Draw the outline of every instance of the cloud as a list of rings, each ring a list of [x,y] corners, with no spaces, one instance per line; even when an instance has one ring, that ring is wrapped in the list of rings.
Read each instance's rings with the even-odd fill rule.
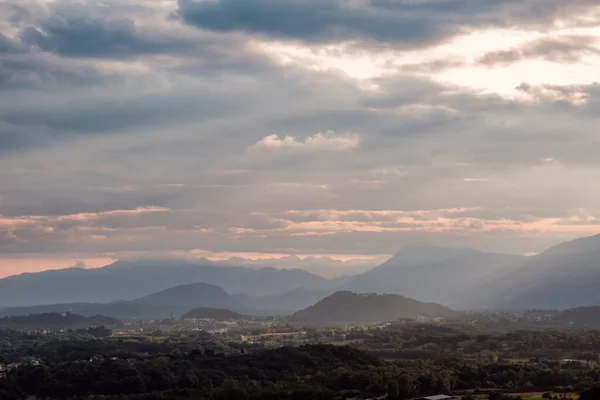
[[[444,39],[454,31],[454,27],[441,23],[427,23],[427,16],[417,8],[410,6],[403,12],[395,12],[379,7],[362,6],[358,1],[353,3],[335,0],[293,0],[284,2],[275,0],[260,0],[249,3],[243,0],[196,1],[190,0],[179,0],[179,7],[177,14],[184,22],[205,29],[220,31],[242,31],[280,38],[304,40],[315,42],[336,41],[354,39],[371,39],[377,41],[400,43],[415,46],[434,42]]]
[[[5,54],[18,53],[24,50],[21,44],[8,37],[1,32],[0,33],[0,55]]]
[[[516,88],[519,90],[531,96],[531,99],[538,102],[556,102],[556,104],[561,104],[566,105],[570,104],[575,105],[583,105],[587,103],[593,95],[592,89],[599,88],[597,84],[588,87],[577,85],[568,86],[552,85],[530,85],[525,83]]]
[[[137,27],[133,21],[128,19],[112,20],[99,19],[92,17],[54,15],[40,22],[40,27],[30,27],[23,30],[21,34],[22,40],[43,50],[70,57],[92,57],[127,58],[147,54],[176,53],[190,50],[192,43],[184,39],[141,29]]]
[[[326,254],[328,249],[344,254],[379,254],[392,253],[404,243],[427,237],[431,240],[462,241],[470,237],[492,242],[511,235],[530,240],[539,236],[566,235],[584,235],[594,233],[600,220],[600,212],[572,210],[563,217],[547,217],[531,214],[526,220],[522,220],[529,210],[458,208],[454,209],[374,210],[306,209],[274,213],[270,212],[232,215],[224,214],[203,213],[191,210],[163,210],[159,208],[143,210],[117,210],[95,214],[48,217],[41,216],[0,219],[0,252],[14,256],[41,254],[86,254],[102,258],[125,253],[170,254],[174,252],[198,252],[198,242],[209,252],[232,252]],[[323,248],[322,236],[330,237],[328,246]],[[348,242],[356,244],[348,249]]]
[[[89,86],[97,85],[105,83],[115,83],[122,81],[122,77],[117,74],[104,73],[98,69],[90,66],[79,65],[75,68],[65,63],[58,62],[39,55],[29,54],[24,54],[4,59],[0,59],[0,88],[9,89],[37,89],[62,86],[66,87]]]
[[[349,151],[356,149],[360,147],[360,137],[355,134],[345,134],[339,135],[332,131],[328,131],[324,133],[319,133],[308,137],[303,141],[291,136],[280,137],[276,135],[267,136],[262,139],[248,148],[249,153],[265,153],[274,152],[297,153],[318,153],[322,152],[329,153],[337,153]]]
[[[528,43],[518,48],[487,53],[480,58],[477,62],[488,67],[494,67],[502,65],[509,65],[522,60],[529,59],[541,59],[546,61],[562,63],[572,63],[580,61],[585,56],[600,56],[600,48],[596,46],[599,38],[592,36],[572,35],[555,38],[545,38],[536,40]]]
[[[128,98],[124,96],[109,94],[103,98],[86,98],[79,101],[65,98],[50,104],[44,102],[40,105],[31,104],[27,107],[19,107],[15,104],[0,111],[0,142],[4,145],[0,147],[0,152],[16,149],[31,148],[49,145],[72,138],[117,133],[127,129],[140,129],[151,126],[156,127],[176,121],[182,122],[190,118],[196,120],[203,115],[208,119],[215,118],[238,107],[236,104],[227,104],[231,99],[213,97],[211,100],[196,101],[196,91],[192,88],[171,93],[168,91],[145,94]]]
[[[384,0],[357,1],[341,0],[292,0],[288,1],[268,0],[257,0],[250,3],[243,0],[215,0],[209,1],[179,0],[179,8],[176,15],[185,22],[200,28],[223,32],[237,31],[274,38],[312,42],[334,42],[354,40],[381,42],[413,47],[429,45],[447,40],[469,28],[496,27],[508,27],[512,25],[538,26],[551,25],[556,19],[568,20],[596,4],[593,0],[560,0],[549,6],[543,0],[430,0],[420,1]]]
[[[390,254],[407,242],[468,246],[497,251],[538,252],[555,242],[592,232],[600,214],[597,204],[600,176],[597,133],[600,90],[590,82],[597,78],[596,50],[598,33],[588,26],[597,1],[548,2],[538,0],[322,1],[225,0],[199,3],[179,2],[179,20],[168,19],[178,2],[144,2],[140,0],[24,2],[19,16],[0,21],[0,182],[0,253],[3,259],[27,258],[75,260],[104,259],[130,253],[154,255],[190,252],[200,247],[212,253],[327,254]],[[494,52],[518,50],[514,63],[492,60]],[[479,62],[488,53],[489,66]]]

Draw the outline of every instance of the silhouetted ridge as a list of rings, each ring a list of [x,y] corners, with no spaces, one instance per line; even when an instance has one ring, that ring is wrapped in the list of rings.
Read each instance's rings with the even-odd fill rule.
[[[406,318],[428,317],[432,318],[453,316],[457,313],[446,307],[432,303],[425,303],[399,295],[392,294],[378,295],[373,293],[359,294],[347,291],[339,291],[310,307],[294,314],[293,320],[317,323],[363,323],[389,321]]]

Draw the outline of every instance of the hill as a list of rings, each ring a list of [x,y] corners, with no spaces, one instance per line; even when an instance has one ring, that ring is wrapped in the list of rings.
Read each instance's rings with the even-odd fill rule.
[[[399,251],[396,255],[378,267],[357,276],[352,279],[344,285],[343,289],[361,293],[392,293],[401,294],[422,301],[430,301],[460,307],[468,307],[473,305],[463,294],[475,285],[479,285],[493,280],[500,275],[516,269],[527,259],[522,256],[481,252],[472,249],[452,248],[447,248],[432,246],[408,246]]]
[[[581,307],[565,310],[558,313],[555,318],[556,322],[562,324],[568,324],[581,327],[585,327],[597,329],[600,327],[600,307],[596,306],[590,307]]]
[[[215,308],[201,307],[192,310],[184,314],[181,318],[184,319],[211,319],[223,321],[230,320],[235,320],[240,319],[244,317],[243,315],[232,311],[227,309],[219,309]]]
[[[7,316],[0,319],[0,329],[12,329],[16,330],[23,329],[53,329],[84,328],[102,326],[109,327],[122,326],[123,324],[120,320],[100,315],[96,315],[91,317],[87,317],[70,313],[44,313],[42,314],[37,314],[17,316]]]
[[[420,316],[432,318],[441,317],[451,317],[458,314],[454,311],[438,304],[420,302],[403,296],[392,294],[379,295],[371,293],[367,294],[358,294],[347,291],[339,291],[306,309],[295,313],[292,318],[293,322],[306,323],[318,323],[322,324],[335,323],[371,323],[396,320],[406,318],[414,319]]]
[[[560,310],[586,306],[592,306],[600,304],[600,296],[597,289],[600,285],[600,236],[593,236],[559,244],[539,255],[531,258],[518,269],[510,272],[489,283],[480,286],[475,290],[478,299],[483,306],[501,309],[514,310],[539,309],[556,309]]]
[[[50,304],[83,303],[107,303],[117,299],[132,300],[173,287],[194,282],[203,282],[219,286],[231,294],[246,294],[252,296],[265,296],[282,294],[298,288],[305,288],[317,290],[328,288],[332,283],[326,279],[298,269],[280,270],[273,268],[252,269],[240,267],[218,266],[199,264],[184,264],[165,261],[137,261],[133,262],[119,261],[108,266],[97,269],[86,269],[74,268],[25,274],[0,279],[0,307],[17,307]]]

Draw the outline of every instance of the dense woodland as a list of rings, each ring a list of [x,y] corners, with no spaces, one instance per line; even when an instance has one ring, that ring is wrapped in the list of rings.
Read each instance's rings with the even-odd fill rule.
[[[101,315],[87,317],[67,312],[65,313],[46,313],[27,315],[13,315],[0,318],[0,329],[11,329],[15,330],[28,329],[53,329],[76,328],[82,328],[92,326],[123,326],[123,322],[117,319]]]
[[[51,364],[87,360],[96,355],[101,355],[106,358],[117,357],[126,359],[134,357],[167,354],[185,354],[198,349],[209,350],[214,352],[229,353],[235,351],[235,344],[229,345],[203,332],[170,334],[166,336],[159,332],[155,332],[153,336],[120,339],[110,337],[111,331],[103,327],[71,330],[58,335],[32,335],[27,333],[15,331],[0,331],[0,363],[12,363],[17,362],[27,357],[37,357]]]
[[[506,394],[531,391],[581,394],[582,399],[597,399],[595,392],[600,373],[595,361],[600,348],[600,331],[520,331],[503,334],[489,334],[441,326],[399,324],[388,328],[347,332],[349,347],[318,344],[273,349],[231,342],[202,332],[175,333],[137,338],[114,338],[106,327],[74,330],[56,335],[37,335],[14,331],[0,331],[0,363],[16,362],[33,356],[44,361],[39,365],[25,364],[8,372],[0,382],[0,399],[57,399],[356,399],[365,399],[388,394],[389,399],[404,399],[442,393],[456,393],[469,397],[469,393]],[[518,351],[546,354],[538,359],[516,361],[506,358],[508,343],[520,346]],[[566,362],[560,359],[566,351],[587,357],[590,362]],[[452,352],[460,343],[468,345],[461,355]],[[311,331],[314,341],[319,331]]]
[[[27,366],[11,372],[0,383],[0,395],[3,399],[35,397],[40,398],[105,398],[156,399],[202,398],[209,399],[311,399],[359,398],[389,394],[391,398],[402,399],[422,395],[489,388],[503,389],[507,391],[516,389],[583,392],[592,389],[600,371],[586,366],[576,365],[565,366],[549,365],[544,368],[533,365],[516,365],[455,360],[386,362],[351,347],[326,345],[310,345],[297,348],[287,347],[250,354],[229,356],[196,350],[184,355],[175,354],[151,356],[134,361],[109,359],[101,362],[68,362],[38,366]]]
[[[396,324],[383,329],[355,330],[348,332],[346,337],[354,346],[386,359],[404,359],[419,360],[449,358],[471,359],[490,358],[497,360],[532,359],[547,360],[575,359],[596,362],[600,353],[600,331],[596,330],[555,329],[549,330],[521,330],[499,333],[479,330],[470,326],[457,326],[414,324]]]

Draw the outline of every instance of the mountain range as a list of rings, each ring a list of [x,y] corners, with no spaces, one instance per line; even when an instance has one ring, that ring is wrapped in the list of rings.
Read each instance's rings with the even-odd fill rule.
[[[358,292],[397,293],[423,301],[431,301],[463,309],[520,310],[535,309],[567,309],[600,304],[600,296],[597,289],[600,285],[600,234],[558,244],[535,256],[529,257],[482,252],[468,249],[445,248],[426,246],[413,246],[404,248],[388,261],[380,266],[357,276],[345,285],[346,289]]]
[[[338,260],[327,256],[313,257],[300,257],[296,255],[292,255],[280,258],[254,260],[250,260],[239,257],[234,257],[226,260],[218,261],[211,261],[214,266],[240,266],[250,268],[256,268],[271,267],[279,269],[300,269],[328,279],[342,278],[349,275],[355,275],[364,272],[385,261],[385,257],[377,256],[371,259],[351,259],[347,261]]]
[[[36,312],[64,311],[66,305],[74,312],[83,309],[85,315],[103,314],[115,316],[103,311],[118,303],[120,311],[130,315],[160,306],[149,304],[163,291],[160,307],[166,306],[163,311],[178,305],[176,312],[186,312],[195,307],[225,308],[251,315],[288,314],[307,308],[338,291],[350,291],[360,293],[396,294],[424,302],[435,302],[457,309],[523,310],[528,309],[565,309],[600,304],[600,299],[597,290],[600,284],[600,235],[559,244],[536,256],[530,257],[484,252],[468,249],[427,246],[406,246],[382,265],[357,275],[327,279],[300,269],[252,268],[157,261],[120,261],[99,269],[74,268],[13,276],[0,280],[0,313],[5,314],[16,307],[33,306]],[[201,301],[185,303],[182,286],[190,283],[212,285],[219,289],[205,287],[206,297]],[[181,296],[174,304],[165,304],[162,300],[176,297]],[[178,286],[177,293],[168,291]]]
[[[492,282],[477,288],[465,295],[478,302],[485,307],[512,310],[539,309],[565,309],[586,306],[594,306],[600,304],[600,296],[598,289],[600,282],[600,235],[559,244],[536,256],[530,258],[518,269],[502,275]]]
[[[128,301],[117,301],[106,304],[96,303],[73,303],[39,306],[17,307],[0,309],[0,316],[66,312],[73,313],[85,316],[104,315],[116,318],[129,319],[137,318],[146,319],[156,319],[174,317],[178,317],[194,309],[202,307],[209,308],[229,309],[243,311],[245,306],[218,286],[202,283],[195,283],[174,287],[136,299]]]
[[[409,246],[404,248],[382,265],[355,277],[344,285],[345,289],[360,293],[374,292],[379,293],[395,293],[422,301],[436,302],[448,305],[461,307],[470,306],[468,299],[463,298],[463,294],[472,287],[485,284],[508,272],[516,270],[526,261],[526,257],[522,256],[480,252],[472,249],[454,248],[446,248],[431,246]]]
[[[190,283],[201,282],[220,286],[230,294],[244,294],[252,296],[263,296],[283,294],[298,288],[326,289],[337,283],[302,270],[296,269],[279,270],[274,268],[253,269],[241,267],[217,266],[198,264],[185,264],[145,261],[118,261],[103,268],[93,269],[72,268],[25,274],[0,279],[0,307],[14,307],[66,303],[107,303],[117,299],[131,300],[163,290]]]

